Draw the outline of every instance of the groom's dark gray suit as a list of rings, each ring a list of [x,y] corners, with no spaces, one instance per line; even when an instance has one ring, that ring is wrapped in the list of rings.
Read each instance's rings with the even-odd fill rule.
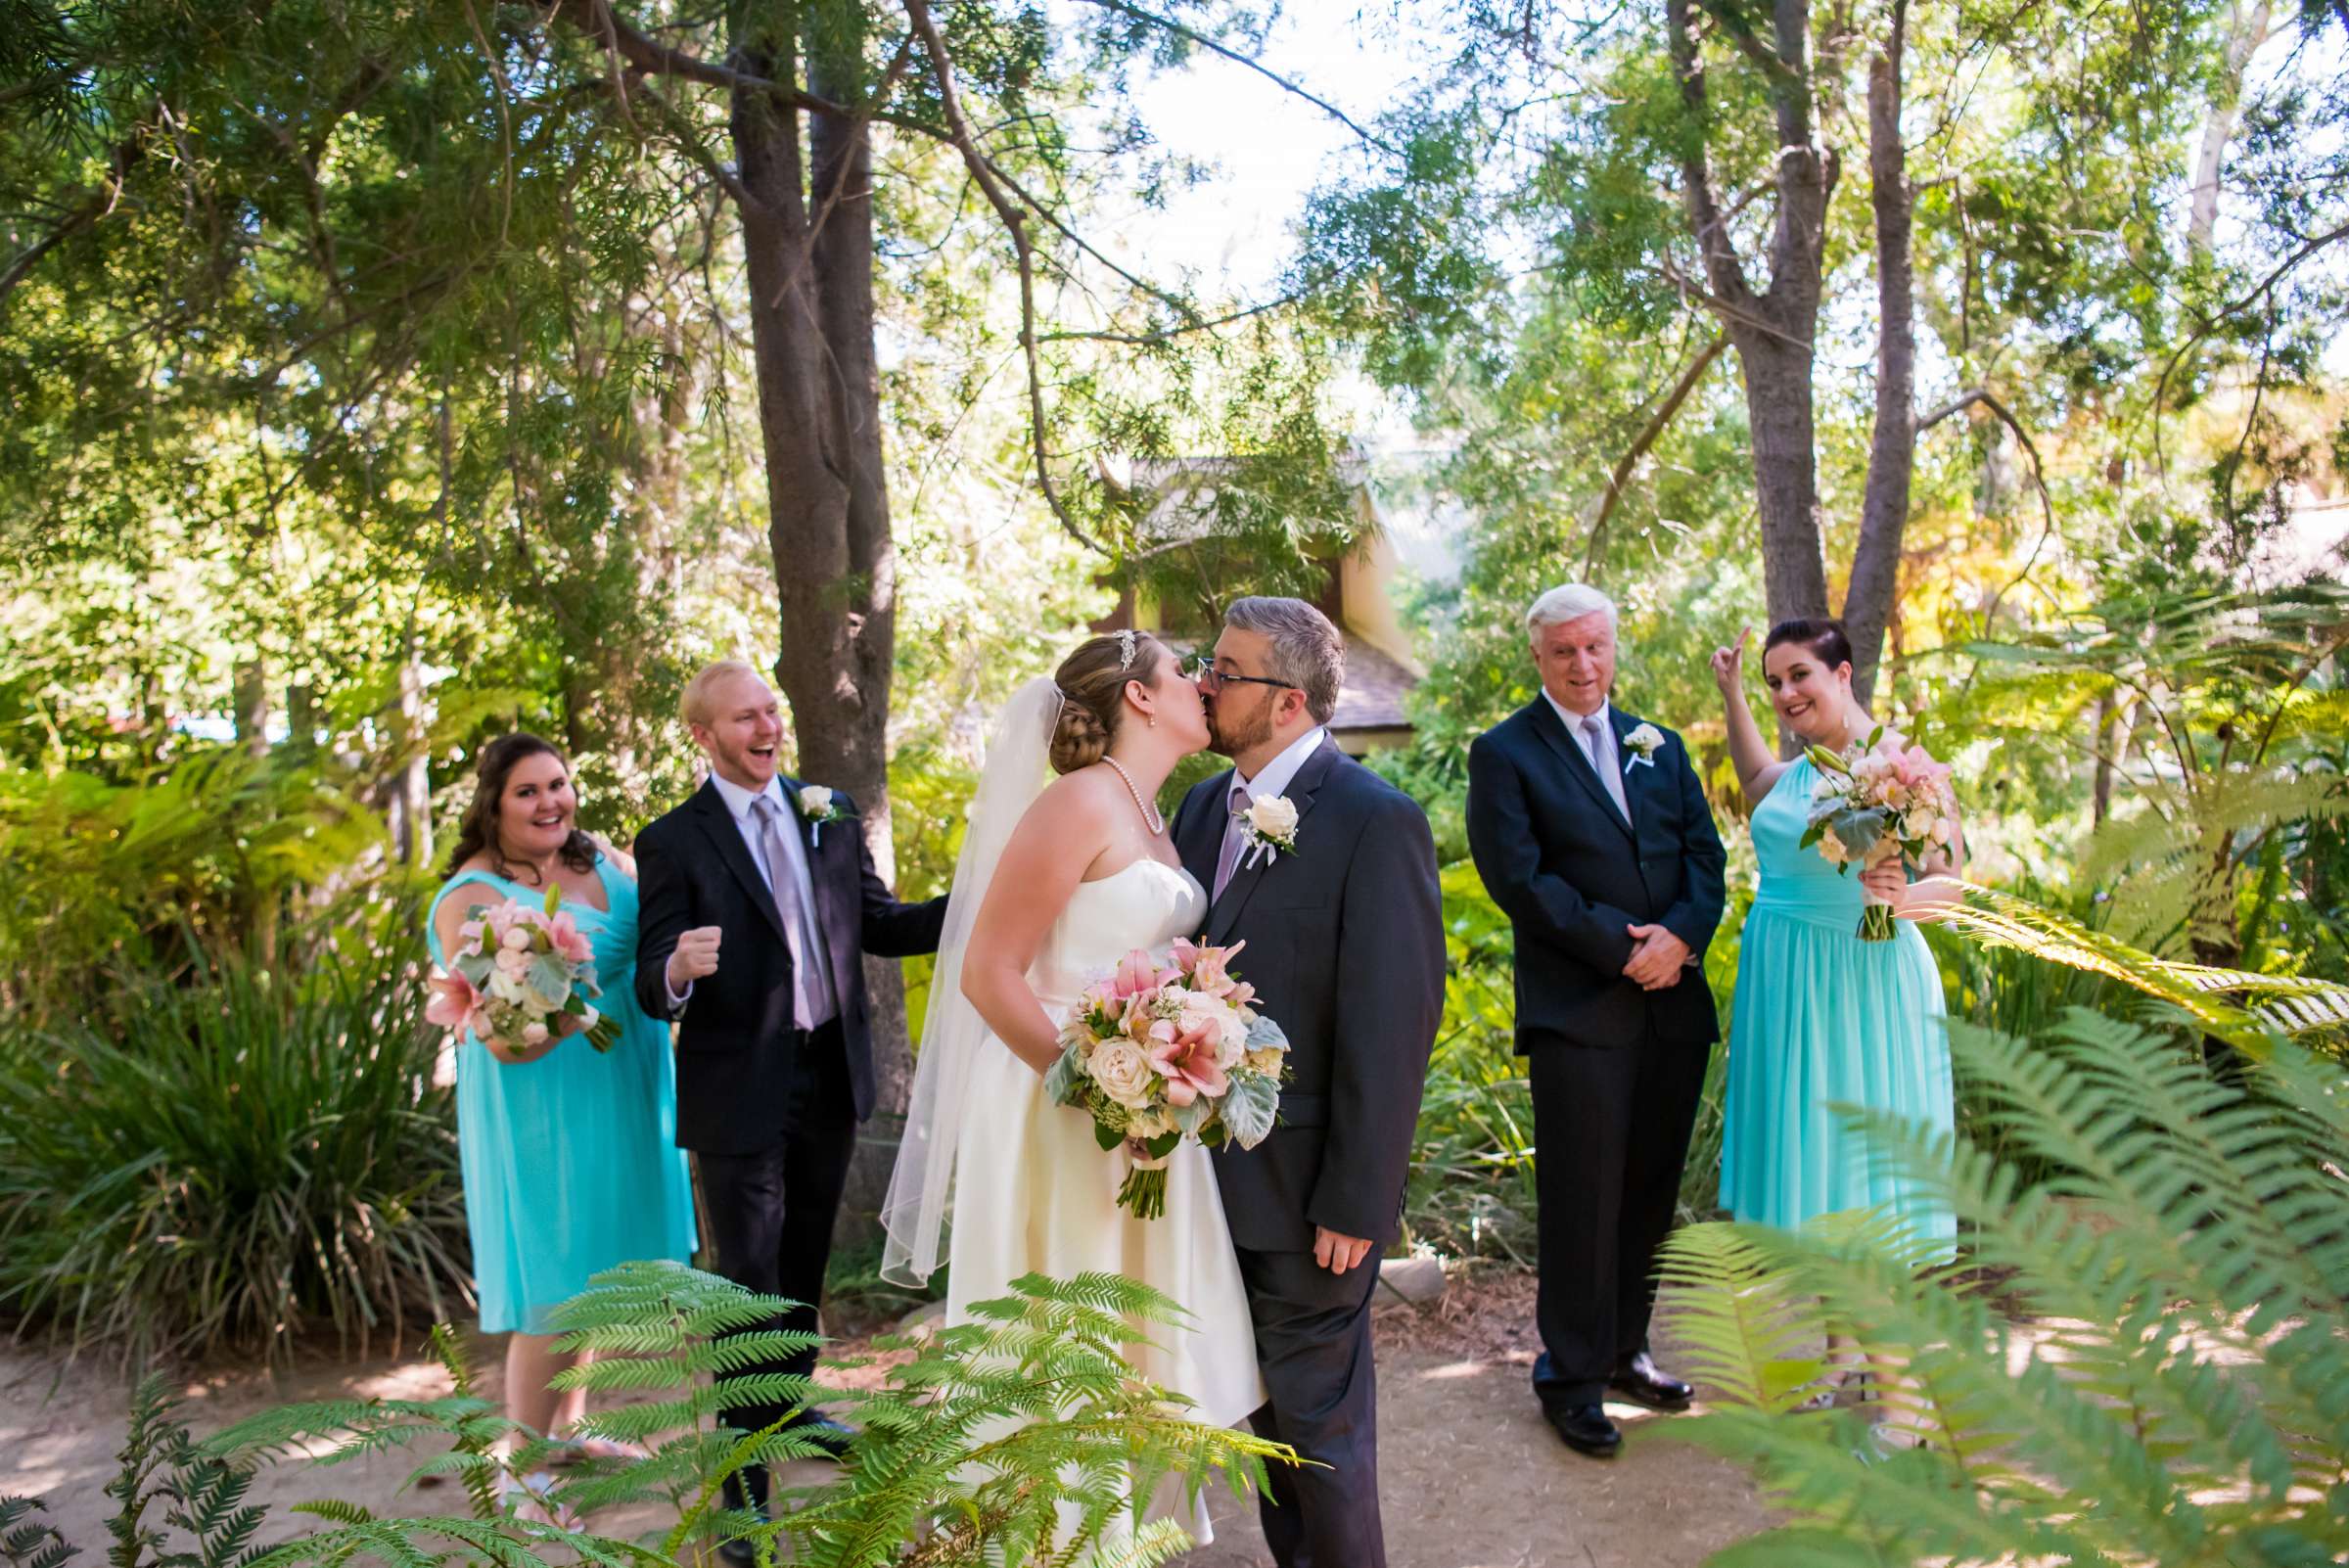
[[[1425,815],[1414,802],[1326,741],[1299,769],[1285,792],[1298,813],[1294,852],[1239,866],[1208,913],[1207,941],[1247,944],[1233,967],[1261,992],[1258,1007],[1281,1025],[1291,1045],[1279,1126],[1254,1150],[1217,1153],[1218,1179],[1245,1283],[1269,1403],[1252,1418],[1257,1430],[1328,1468],[1273,1466],[1263,1511],[1264,1534],[1280,1568],[1381,1568],[1385,1561],[1378,1500],[1374,1390],[1369,1313],[1381,1254],[1396,1237],[1429,1053],[1444,1005],[1445,947],[1436,856]],[[1177,810],[1173,831],[1184,864],[1212,892],[1234,775],[1228,769],[1192,788]],[[1374,1244],[1355,1269],[1336,1275],[1313,1261],[1316,1226]]]

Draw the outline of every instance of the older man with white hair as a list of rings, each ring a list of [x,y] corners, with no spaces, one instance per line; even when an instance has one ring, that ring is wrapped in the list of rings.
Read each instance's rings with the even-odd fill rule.
[[[1537,1316],[1543,1347],[1533,1380],[1548,1420],[1572,1449],[1610,1457],[1622,1442],[1602,1404],[1610,1393],[1658,1409],[1685,1408],[1690,1388],[1659,1371],[1646,1352],[1656,1250],[1671,1224],[1701,1085],[1720,1025],[1700,961],[1724,910],[1726,855],[1696,774],[1678,735],[1613,706],[1618,613],[1598,589],[1567,583],[1537,598],[1526,618],[1541,689],[1533,701],[1471,744],[1467,824],[1472,853],[1487,890],[1510,918],[1515,936],[1516,1049],[1527,1057],[1535,1119],[1540,1262]]]

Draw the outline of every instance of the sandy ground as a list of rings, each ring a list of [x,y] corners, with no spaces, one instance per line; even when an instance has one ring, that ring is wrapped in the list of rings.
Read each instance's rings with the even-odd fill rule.
[[[1619,1406],[1628,1444],[1615,1461],[1590,1461],[1564,1449],[1541,1418],[1526,1382],[1533,1356],[1531,1279],[1507,1274],[1456,1287],[1432,1312],[1397,1305],[1379,1314],[1381,1473],[1390,1562],[1399,1568],[1681,1568],[1763,1527],[1763,1511],[1742,1473],[1669,1436],[1673,1419]],[[126,1400],[121,1374],[87,1359],[69,1365],[29,1346],[0,1346],[0,1495],[45,1496],[50,1515],[90,1561],[102,1552],[113,1505],[103,1494],[124,1427]],[[276,1378],[253,1366],[220,1365],[186,1374],[175,1384],[200,1434],[275,1402],[341,1396],[421,1398],[447,1391],[438,1365],[409,1358],[353,1361],[313,1360]],[[414,1459],[392,1453],[327,1469],[293,1463],[263,1471],[251,1499],[280,1504],[331,1495],[389,1513],[462,1511],[449,1482],[399,1495]],[[1217,1498],[1217,1541],[1182,1559],[1196,1568],[1253,1568],[1268,1562],[1250,1505]],[[659,1526],[660,1519],[598,1518],[596,1527],[620,1536]],[[269,1540],[308,1530],[312,1520],[279,1511]]]

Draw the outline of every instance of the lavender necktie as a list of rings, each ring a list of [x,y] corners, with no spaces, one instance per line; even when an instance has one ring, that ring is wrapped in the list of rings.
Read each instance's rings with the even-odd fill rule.
[[[751,805],[760,826],[760,840],[768,874],[769,889],[783,924],[793,968],[794,1027],[807,1031],[832,1016],[829,977],[822,969],[823,954],[799,895],[799,890],[787,850],[781,841],[780,809],[770,796],[760,796]]]
[[[1631,820],[1621,770],[1616,765],[1606,727],[1597,714],[1583,717],[1581,727],[1588,738],[1588,751],[1594,768],[1625,821]]]
[[[1236,869],[1245,837],[1234,822],[1227,818],[1211,901],[1221,899]],[[1247,810],[1250,803],[1250,796],[1246,786],[1235,778],[1229,797],[1229,817],[1236,818]]]

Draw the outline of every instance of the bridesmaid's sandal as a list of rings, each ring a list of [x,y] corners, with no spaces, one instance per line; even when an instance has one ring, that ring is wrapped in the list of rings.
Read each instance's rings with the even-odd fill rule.
[[[496,1489],[498,1498],[517,1519],[566,1530],[577,1530],[580,1523],[552,1498],[554,1477],[544,1470],[518,1477],[510,1472],[500,1475]]]
[[[592,1460],[632,1461],[651,1457],[651,1451],[642,1445],[596,1436],[573,1436],[555,1440],[545,1462],[556,1465],[571,1465]]]

